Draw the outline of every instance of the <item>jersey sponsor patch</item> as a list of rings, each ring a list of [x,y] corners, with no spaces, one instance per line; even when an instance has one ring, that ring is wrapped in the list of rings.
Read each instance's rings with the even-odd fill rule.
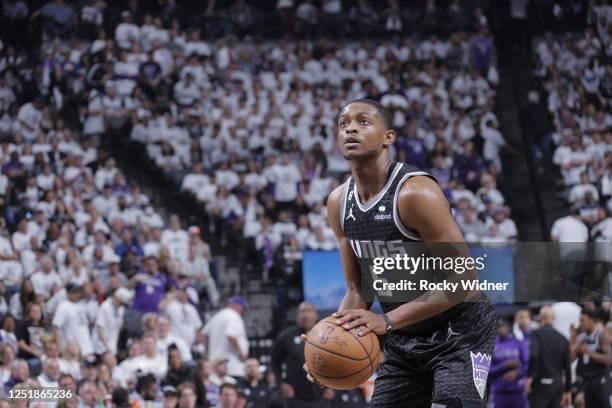
[[[475,354],[471,351],[470,351],[472,366],[473,378],[475,386],[481,398],[484,398],[486,388],[486,384],[491,361],[491,355],[484,353],[479,352]]]

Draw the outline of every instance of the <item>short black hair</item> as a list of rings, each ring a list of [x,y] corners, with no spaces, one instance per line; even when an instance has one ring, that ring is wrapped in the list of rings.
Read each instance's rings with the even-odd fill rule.
[[[349,105],[355,103],[361,103],[366,104],[372,106],[377,110],[378,114],[382,117],[386,127],[389,129],[393,129],[393,116],[391,112],[387,107],[376,101],[371,99],[365,98],[353,100],[345,104],[340,111],[336,117],[336,122],[338,121],[340,113]]]
[[[150,384],[155,384],[157,380],[156,379],[154,375],[149,373],[139,377],[137,379],[136,387],[135,387],[138,392],[142,392],[146,387],[150,387],[152,385]]]

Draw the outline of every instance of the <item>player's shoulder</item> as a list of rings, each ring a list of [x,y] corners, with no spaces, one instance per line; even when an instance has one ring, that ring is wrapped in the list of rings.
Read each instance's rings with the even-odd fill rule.
[[[341,202],[344,195],[350,179],[347,179],[347,180],[332,190],[328,197],[327,202],[328,208],[330,205],[338,206]]]
[[[416,175],[408,178],[400,187],[398,197],[400,201],[421,202],[427,202],[431,200],[435,200],[446,199],[440,185],[431,177],[426,174]]]

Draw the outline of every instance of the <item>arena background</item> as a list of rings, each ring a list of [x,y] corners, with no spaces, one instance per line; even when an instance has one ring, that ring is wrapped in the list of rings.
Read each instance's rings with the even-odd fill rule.
[[[594,310],[600,330],[609,329],[612,163],[610,38],[612,9],[607,1],[400,1],[295,0],[3,1],[0,34],[0,197],[3,214],[0,238],[1,394],[10,402],[10,389],[46,387],[73,389],[75,398],[60,402],[60,406],[137,406],[295,406],[302,396],[313,406],[367,406],[361,391],[316,394],[299,384],[284,388],[282,377],[300,365],[273,346],[280,332],[295,326],[300,302],[310,300],[324,313],[333,310],[343,292],[335,239],[326,221],[325,199],[331,190],[345,180],[349,170],[334,142],[335,114],[348,100],[365,97],[377,100],[392,110],[398,135],[392,157],[421,167],[438,178],[467,241],[483,244],[590,242],[607,254],[570,275],[580,277],[580,303],[556,303],[558,328],[571,340],[569,325],[578,326],[579,309]],[[500,316],[509,320],[515,336],[526,345],[538,319],[524,316],[556,301],[577,300],[568,295],[523,301],[533,273],[517,267],[522,261],[509,249],[497,253],[502,279],[513,280],[512,292],[493,300]],[[232,324],[243,350],[263,382],[238,381],[237,396],[219,386],[245,373],[236,371],[236,351],[205,356],[216,330]],[[243,313],[218,323],[211,318],[228,304]],[[99,326],[116,335],[113,347],[100,340]],[[174,343],[179,350],[178,366],[165,367]],[[581,403],[578,382],[573,392]]]

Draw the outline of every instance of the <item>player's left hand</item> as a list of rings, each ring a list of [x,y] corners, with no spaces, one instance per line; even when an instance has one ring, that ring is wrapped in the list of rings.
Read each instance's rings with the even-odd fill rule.
[[[331,315],[336,318],[336,324],[341,325],[344,329],[350,330],[354,328],[358,328],[358,335],[363,336],[371,332],[372,332],[378,335],[382,335],[386,334],[386,323],[383,316],[363,309],[353,309],[351,310],[341,310]]]

